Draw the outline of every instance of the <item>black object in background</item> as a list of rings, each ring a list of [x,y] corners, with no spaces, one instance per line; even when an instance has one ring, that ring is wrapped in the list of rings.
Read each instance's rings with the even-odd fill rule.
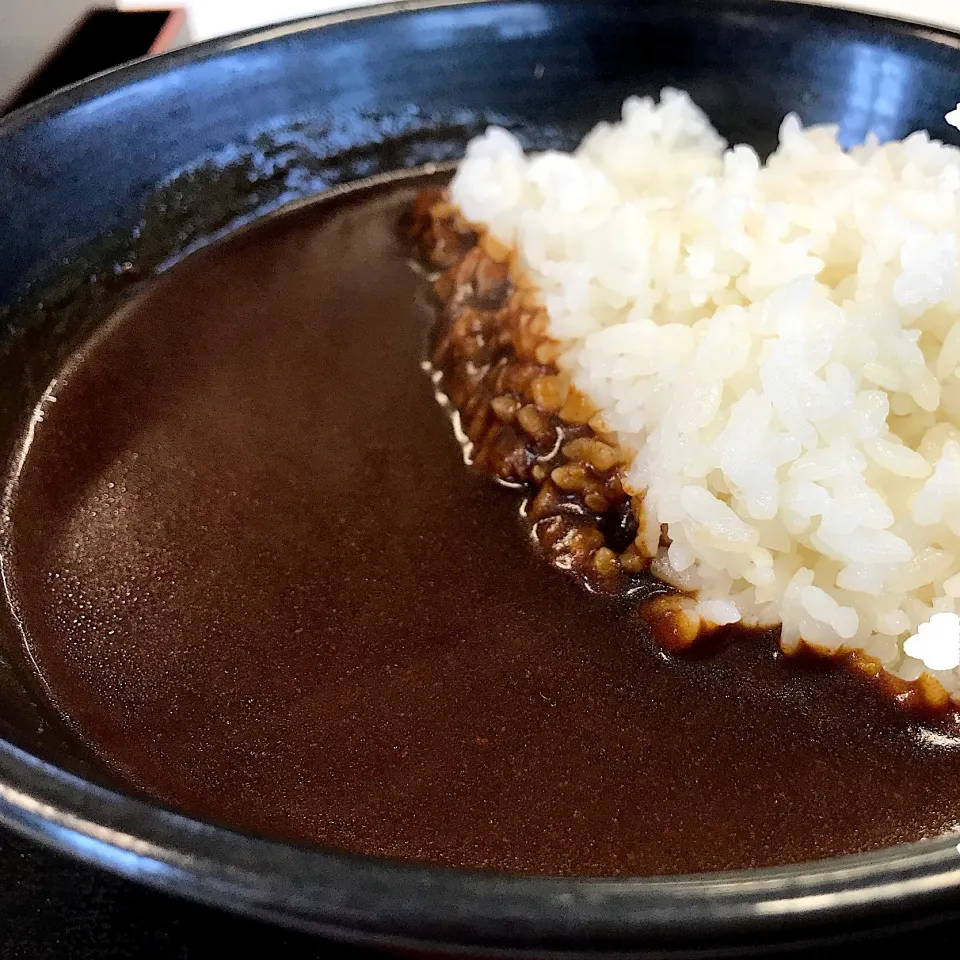
[[[208,960],[215,957],[259,957],[289,960],[376,960],[376,955],[350,947],[339,946],[176,899],[84,866],[0,829],[0,959],[5,960]]]
[[[1,109],[0,113],[10,112],[61,88],[150,53],[172,17],[170,11],[123,12],[97,9],[87,14]],[[38,5],[38,16],[43,15]]]

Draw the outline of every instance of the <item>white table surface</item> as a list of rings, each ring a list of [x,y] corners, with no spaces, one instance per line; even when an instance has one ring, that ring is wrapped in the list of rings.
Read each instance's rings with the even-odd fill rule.
[[[141,9],[152,7],[168,7],[175,2],[187,8],[192,38],[198,40],[207,39],[232,32],[333,10],[369,5],[378,0],[165,0],[117,0],[120,8]],[[895,16],[924,23],[960,29],[960,0],[843,0],[831,5]],[[698,0],[675,0],[679,3],[695,4]]]

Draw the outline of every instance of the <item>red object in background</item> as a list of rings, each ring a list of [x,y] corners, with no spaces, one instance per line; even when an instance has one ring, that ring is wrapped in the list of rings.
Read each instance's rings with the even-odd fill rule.
[[[169,50],[186,36],[186,12],[179,9],[123,12],[96,8],[85,15],[8,100],[0,106],[0,113],[8,113],[60,88],[135,59]]]

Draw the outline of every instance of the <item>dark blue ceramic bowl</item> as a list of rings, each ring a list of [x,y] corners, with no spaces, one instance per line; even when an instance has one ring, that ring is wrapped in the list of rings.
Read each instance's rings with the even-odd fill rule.
[[[942,115],[960,96],[960,35],[822,8],[758,0],[637,0],[527,0],[469,3],[420,1],[323,18],[227,39],[140,63],[64,91],[10,117],[0,127],[0,304],[5,304],[0,360],[0,440],[9,455],[21,411],[65,340],[96,323],[135,284],[197,245],[281,205],[359,178],[459,156],[467,140],[492,120],[512,125],[533,147],[572,143],[598,120],[615,116],[624,96],[672,84],[688,90],[728,137],[770,149],[783,114],[796,110],[806,122],[839,122],[843,142],[859,142],[870,129],[889,139],[921,128],[951,140]],[[10,613],[0,611],[0,816],[6,825],[83,859],[182,895],[297,927],[356,941],[432,950],[695,955],[767,948],[934,920],[960,908],[960,859],[955,836],[869,855],[763,871],[649,880],[534,879],[421,867],[269,842],[187,819],[114,790],[61,730],[26,668]]]

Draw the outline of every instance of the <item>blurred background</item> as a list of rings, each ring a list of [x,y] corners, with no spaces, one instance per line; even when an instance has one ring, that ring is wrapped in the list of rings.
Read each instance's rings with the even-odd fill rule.
[[[132,59],[194,41],[210,39],[228,33],[344,8],[370,5],[380,0],[178,0],[101,0],[100,4],[79,0],[0,0],[0,112],[6,112],[61,86]],[[960,0],[844,0],[834,5],[892,15],[960,30]],[[676,0],[677,4],[700,2],[696,0]]]

